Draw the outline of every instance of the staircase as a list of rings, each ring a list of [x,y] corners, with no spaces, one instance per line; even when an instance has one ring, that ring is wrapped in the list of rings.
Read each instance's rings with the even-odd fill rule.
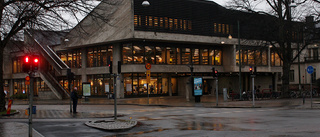
[[[57,72],[58,75],[67,75],[67,70],[70,69],[57,55],[48,45],[41,44],[38,40],[33,37],[31,33],[27,30],[25,30],[25,43],[36,49],[39,53],[40,56],[44,59],[54,68],[55,72]],[[65,90],[53,75],[48,71],[44,69],[40,69],[40,76],[43,81],[47,84],[50,89],[58,99],[68,98],[69,97],[69,93]]]

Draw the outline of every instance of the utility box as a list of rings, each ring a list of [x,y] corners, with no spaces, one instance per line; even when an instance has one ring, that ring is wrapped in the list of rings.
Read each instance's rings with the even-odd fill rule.
[[[227,101],[228,97],[227,99],[227,88],[223,88],[223,93],[224,101]]]

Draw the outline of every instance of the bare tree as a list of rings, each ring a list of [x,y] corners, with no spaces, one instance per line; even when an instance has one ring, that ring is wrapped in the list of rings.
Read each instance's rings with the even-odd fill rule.
[[[21,40],[22,35],[18,35],[24,29],[53,30],[59,30],[68,29],[72,28],[76,24],[81,21],[81,18],[87,15],[94,16],[103,20],[106,20],[99,14],[92,11],[97,5],[102,3],[104,1],[94,0],[90,1],[86,0],[0,0],[0,11],[1,17],[0,24],[1,22],[0,31],[0,70],[0,111],[6,110],[5,105],[6,104],[5,100],[3,72],[3,60],[4,54],[3,52],[6,46],[12,41],[17,40]]]
[[[271,39],[267,41],[268,45],[272,45],[273,49],[276,49],[276,51],[283,63],[282,69],[283,73],[282,78],[282,95],[286,98],[289,94],[289,76],[290,68],[292,64],[298,57],[302,51],[306,48],[310,41],[303,41],[303,37],[296,39],[294,35],[297,34],[302,36],[304,29],[302,21],[298,22],[298,20],[304,20],[306,16],[316,13],[316,6],[320,6],[319,0],[302,0],[298,3],[298,7],[296,9],[292,9],[291,4],[293,0],[231,0],[228,4],[230,8],[244,11],[252,13],[264,14],[271,17],[269,18],[273,21],[272,25],[277,28],[277,31],[272,33],[267,33],[267,35],[276,35]],[[267,5],[266,9],[258,9],[258,4],[263,4]],[[292,15],[297,18],[292,19]],[[275,20],[272,20],[272,17],[275,17]],[[295,55],[292,53],[296,53]]]

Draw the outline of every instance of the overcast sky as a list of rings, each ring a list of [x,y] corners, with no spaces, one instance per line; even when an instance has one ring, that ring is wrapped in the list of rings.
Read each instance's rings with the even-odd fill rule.
[[[222,6],[226,6],[225,5],[228,0],[210,0],[215,2]]]

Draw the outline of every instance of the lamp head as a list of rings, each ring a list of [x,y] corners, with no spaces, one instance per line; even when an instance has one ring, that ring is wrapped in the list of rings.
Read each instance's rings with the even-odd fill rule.
[[[145,0],[142,2],[142,6],[146,7],[151,5],[150,4],[147,0]]]

